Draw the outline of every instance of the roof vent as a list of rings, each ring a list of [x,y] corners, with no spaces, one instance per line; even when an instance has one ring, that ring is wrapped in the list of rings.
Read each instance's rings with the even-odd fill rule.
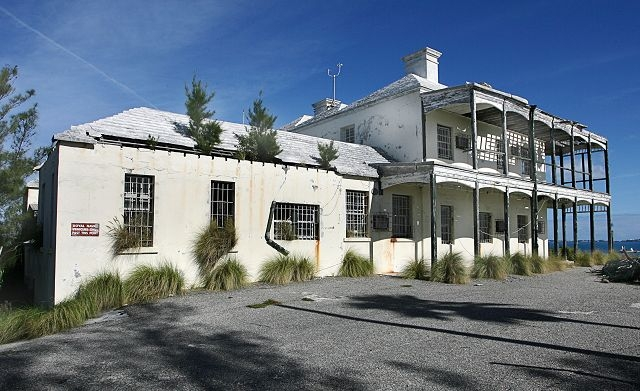
[[[312,104],[312,106],[314,110],[314,115],[318,115],[324,112],[332,109],[336,107],[340,107],[341,105],[341,101],[329,98],[326,98]]]
[[[405,64],[405,70],[406,74],[415,74],[435,83],[438,83],[438,60],[442,53],[434,49],[428,47],[403,57],[402,59]]]

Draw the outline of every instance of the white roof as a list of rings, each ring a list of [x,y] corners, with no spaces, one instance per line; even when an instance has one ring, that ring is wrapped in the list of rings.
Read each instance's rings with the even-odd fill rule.
[[[183,148],[191,149],[195,147],[195,141],[178,130],[187,127],[189,119],[186,115],[142,107],[128,110],[112,116],[81,125],[73,126],[68,130],[54,135],[53,140],[94,144],[99,143],[104,136],[115,138],[145,142],[152,136],[158,143]],[[374,178],[378,177],[377,170],[369,164],[391,162],[370,146],[334,141],[334,145],[337,149],[339,157],[331,163],[339,174]],[[326,143],[330,140],[278,130],[277,139],[282,151],[277,157],[284,163],[300,164],[310,166],[318,166],[318,142]],[[237,135],[247,134],[248,126],[224,121],[218,121],[222,127],[221,142],[217,147],[229,151],[237,151]]]

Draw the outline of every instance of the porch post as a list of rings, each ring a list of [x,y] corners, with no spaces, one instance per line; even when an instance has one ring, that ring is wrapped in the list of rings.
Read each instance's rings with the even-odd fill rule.
[[[555,124],[555,118],[553,118],[552,121],[552,127],[550,130],[551,151],[552,167],[552,184],[557,185],[556,161],[556,148],[554,136]]]
[[[608,248],[609,252],[613,251],[613,243],[614,239],[613,236],[612,221],[611,210],[611,206],[610,203],[607,207],[607,223],[608,243]]]
[[[577,197],[574,198],[573,207],[573,244],[574,254],[576,254],[578,250],[578,209],[577,211],[578,202]]]
[[[507,129],[507,117],[506,106],[505,101],[503,101],[502,120],[502,144],[503,154],[501,158],[503,159],[503,174],[508,177],[509,169],[509,154],[508,150]]]
[[[430,221],[431,235],[431,267],[433,267],[437,261],[437,249],[436,216],[437,195],[436,190],[436,175],[432,172],[430,175],[430,209],[431,217]]]
[[[575,161],[575,152],[574,131],[574,126],[572,123],[571,130],[570,148],[571,162],[571,175],[572,186],[575,190],[576,186],[576,182]]]
[[[480,250],[479,227],[479,184],[476,180],[475,187],[473,193],[473,218],[474,240],[474,257],[480,256]]]
[[[504,251],[504,255],[510,255],[510,210],[509,212],[510,206],[509,188],[510,187],[506,186],[504,196]]]
[[[608,142],[605,143],[604,155],[605,173],[606,193],[610,195],[610,186],[609,169],[609,165]]]
[[[595,230],[594,205],[594,201],[592,198],[591,203],[589,206],[590,228],[590,248],[592,254],[595,250]]]
[[[533,183],[533,188],[531,198],[531,204],[530,206],[531,218],[532,248],[532,255],[538,255],[538,206],[537,183],[537,154],[535,140],[535,120],[534,122],[536,106],[532,105],[529,112],[529,144],[531,168],[530,177]]]
[[[589,190],[593,192],[593,187],[594,183],[593,178],[593,172],[592,153],[591,136],[589,133],[587,149],[588,164],[589,186]]]
[[[560,148],[560,157],[559,161],[560,173],[560,185],[563,186],[565,185],[564,159],[565,157],[564,149],[562,148]]]
[[[472,155],[472,166],[474,170],[478,170],[477,159],[477,125],[476,108],[475,91],[472,85],[471,87],[470,92],[471,128],[472,132],[471,133]]]
[[[559,248],[558,243],[558,227],[558,197],[557,193],[554,197],[553,202],[553,215],[554,229],[553,233],[554,247],[554,252],[557,256]]]
[[[562,207],[561,217],[562,219],[562,247],[565,251],[567,246],[566,243],[566,220],[567,218],[566,205],[563,204]]]

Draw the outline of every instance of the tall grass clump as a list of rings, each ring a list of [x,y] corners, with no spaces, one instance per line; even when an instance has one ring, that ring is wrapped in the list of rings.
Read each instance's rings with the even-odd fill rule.
[[[315,275],[315,264],[307,257],[296,255],[283,255],[281,254],[266,261],[262,266],[259,273],[259,280],[266,283],[275,284],[286,284],[293,281],[298,282],[312,279]]]
[[[210,290],[231,290],[240,288],[246,285],[248,280],[248,273],[246,267],[238,261],[234,259],[226,259],[226,260],[219,262],[212,272],[204,278],[204,288]]]
[[[591,260],[593,265],[604,265],[607,261],[607,255],[601,251],[597,250],[592,253],[591,254]]]
[[[619,253],[617,253],[613,251],[606,253],[606,260],[605,264],[608,262],[622,259],[623,256]]]
[[[372,275],[374,270],[372,262],[368,258],[357,253],[354,250],[350,249],[345,252],[338,274],[344,277],[363,277]]]
[[[112,256],[114,257],[123,252],[130,249],[135,249],[140,247],[141,235],[129,229],[122,221],[116,217],[107,226],[107,234],[109,238]]]
[[[508,273],[507,266],[503,258],[493,255],[486,256],[482,256],[475,259],[472,271],[472,278],[483,278],[500,280],[504,280]]]
[[[87,312],[87,318],[94,317],[104,311],[120,307],[124,304],[123,289],[123,284],[119,274],[106,272],[102,272],[89,280],[80,286],[76,294],[75,299],[83,303]]]
[[[532,274],[531,267],[531,259],[523,254],[518,252],[514,254],[507,258],[509,266],[509,273],[517,275],[529,276]]]
[[[43,315],[46,311],[35,307],[29,307],[27,308],[22,308],[0,312],[0,344],[8,343],[19,340],[33,338],[31,334],[32,326],[31,328],[32,321],[37,319]]]
[[[580,251],[578,251],[575,256],[575,265],[578,266],[588,267],[593,266],[593,262],[591,256],[588,252]]]
[[[184,277],[182,272],[172,264],[166,262],[156,267],[145,265],[139,265],[134,269],[124,283],[124,294],[125,300],[129,303],[144,303],[156,299],[167,297],[172,295],[181,294],[184,286]]]
[[[231,219],[227,220],[223,227],[218,227],[216,219],[212,219],[209,224],[198,233],[192,247],[192,252],[195,260],[198,266],[201,278],[205,278],[212,273],[217,262],[225,256],[236,246],[238,239],[234,225]]]
[[[547,263],[544,258],[541,257],[537,255],[536,255],[529,257],[530,267],[531,272],[535,274],[542,274],[547,272]]]
[[[431,276],[431,281],[440,282],[451,284],[464,284],[468,282],[469,278],[468,272],[463,262],[462,254],[458,252],[454,253],[451,252],[439,258],[436,264],[432,269]]]
[[[564,258],[564,257],[557,255],[551,255],[546,261],[546,268],[547,272],[564,271],[568,266],[568,264]]]
[[[406,266],[402,269],[401,276],[406,279],[429,280],[429,268],[425,260],[421,258],[422,259],[414,259],[405,265]]]

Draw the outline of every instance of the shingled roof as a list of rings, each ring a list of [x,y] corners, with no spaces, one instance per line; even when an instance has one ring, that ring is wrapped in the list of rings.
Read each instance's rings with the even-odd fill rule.
[[[195,150],[195,141],[178,130],[188,127],[189,118],[185,115],[141,107],[128,110],[112,116],[72,127],[68,130],[53,136],[54,141],[94,144],[114,139],[145,142],[151,137],[160,145]],[[390,161],[370,146],[334,141],[334,146],[338,149],[339,157],[331,163],[339,174],[373,178],[378,178],[377,170],[370,165],[376,163],[389,163]],[[282,151],[276,158],[285,163],[319,167],[317,142],[330,142],[325,139],[283,131],[277,131],[277,138]],[[237,140],[235,136],[247,134],[248,126],[231,122],[219,121],[222,128],[221,142],[217,147],[223,151],[232,152],[237,151]]]

